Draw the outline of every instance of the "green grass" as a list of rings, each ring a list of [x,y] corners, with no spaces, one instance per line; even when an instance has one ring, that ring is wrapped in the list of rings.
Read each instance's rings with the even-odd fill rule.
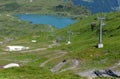
[[[32,78],[38,79],[42,78],[47,79],[51,78],[54,79],[60,79],[58,78],[64,79],[68,79],[72,78],[76,79],[80,79],[81,78],[77,76],[72,73],[71,71],[66,73],[67,72],[64,72],[60,74],[55,74],[50,72],[49,70],[49,66],[47,67],[39,67],[40,63],[44,62],[44,61],[49,59],[45,58],[46,55],[49,55],[49,51],[48,53],[44,51],[43,50],[43,55],[42,52],[39,51],[38,53],[36,52],[32,53],[34,52],[30,53],[12,53],[12,52],[8,54],[1,55],[1,58],[5,58],[6,57],[8,59],[12,60],[14,61],[10,61],[13,62],[17,60],[18,62],[16,63],[20,63],[21,67],[19,68],[2,69],[0,69],[0,78],[3,79],[24,79],[22,78],[27,79],[34,79]],[[6,62],[2,63],[0,64],[4,64],[2,65],[9,63],[10,63],[9,61],[8,63],[6,59]],[[30,61],[26,63],[24,62],[19,62],[21,61]]]
[[[45,14],[50,15],[55,15],[66,16],[74,18],[75,18],[79,17],[78,18],[84,15],[85,16],[90,15],[90,11],[84,7],[83,7],[72,5],[72,2],[64,2],[64,0],[49,0],[51,1],[45,0],[35,0],[32,2],[31,2],[28,0],[18,0],[20,1],[16,0],[8,1],[10,0],[6,1],[0,1],[0,8],[1,12],[0,13],[3,14],[5,13],[10,14],[15,14],[22,13],[26,14],[24,13],[40,14],[47,15]],[[63,6],[59,8],[55,8],[60,5],[61,5]]]
[[[27,22],[17,20],[16,18],[6,16],[6,14],[2,14],[2,16],[0,16],[0,41],[1,41],[6,43],[1,44],[0,47],[0,59],[4,59],[0,61],[0,66],[2,66],[9,63],[15,62],[20,63],[21,67],[20,68],[0,69],[0,79],[51,79],[86,79],[84,78],[78,77],[80,76],[73,74],[77,71],[80,71],[90,69],[105,69],[113,65],[119,61],[120,59],[120,26],[119,22],[120,20],[120,16],[119,12],[114,12],[116,13],[108,13],[105,22],[106,25],[103,28],[103,40],[104,48],[99,49],[95,47],[98,43],[98,37],[99,21],[95,19],[97,15],[93,15],[88,17],[84,17],[68,27],[61,29],[56,30],[58,31],[51,32],[47,32],[46,29],[48,30],[48,26],[46,25],[34,25]],[[58,63],[62,61],[64,60],[62,59],[76,59],[80,60],[80,65],[77,70],[73,70],[64,72],[57,74],[51,73],[49,69]],[[22,45],[30,47],[30,50],[33,50],[41,48],[48,48],[47,50],[38,51],[23,53],[22,51],[18,52],[10,52],[4,51],[5,47],[9,45]],[[46,64],[43,68],[39,67],[41,63],[51,58],[53,58],[56,56],[51,56],[56,53],[56,50],[61,50],[69,52],[66,55],[51,61]],[[60,41],[60,46],[54,46],[51,50],[48,46],[48,45],[52,44],[52,41],[56,40],[57,35],[64,38]],[[67,31],[71,31],[75,33],[69,37],[71,37],[71,43],[70,45],[66,45],[67,33]],[[92,21],[96,22],[97,26],[94,31],[91,31],[90,26],[91,22],[94,22]],[[37,43],[32,43],[31,40],[34,39],[38,41]],[[68,66],[72,63],[69,63],[63,67],[70,67]],[[119,66],[116,70],[120,70]],[[19,2],[23,5],[25,3]],[[50,57],[45,57],[48,56]]]
[[[35,24],[36,25],[23,21],[21,21],[16,18],[12,16],[5,16],[8,14],[2,14],[0,17],[0,29],[1,27],[0,32],[1,37],[0,35],[1,40],[5,40],[5,39],[7,40],[12,39],[16,39],[16,42],[18,39],[20,43],[20,40],[22,43],[22,41],[26,42],[24,41],[26,38],[26,41],[31,41],[31,40],[36,39],[40,41],[45,40],[47,37],[48,36],[52,34],[49,32],[48,33],[49,26],[47,25],[41,25],[43,24],[39,25]],[[48,34],[47,36],[45,35]],[[22,39],[23,37],[23,41]],[[32,39],[30,40],[28,39]]]
[[[34,79],[32,78],[37,79],[42,79],[40,78],[48,79],[52,78],[53,79],[60,79],[58,78],[63,79],[72,79],[70,78],[75,79],[79,79],[81,78],[74,75],[71,73],[63,73],[59,75],[58,74],[54,74],[50,73],[47,69],[41,68],[36,67],[34,68],[30,66],[26,67],[16,68],[7,69],[3,71],[0,71],[3,73],[0,74],[0,78],[3,79],[12,79],[10,78],[15,79],[24,79],[22,78],[27,79]],[[7,76],[4,75],[7,74]]]
[[[94,46],[97,46],[98,42],[99,35],[97,31],[99,28],[99,21],[97,20],[95,20],[96,15],[90,16],[86,18],[84,18],[76,23],[66,28],[61,29],[58,33],[57,31],[57,36],[62,36],[66,37],[66,38],[61,41],[62,45],[61,46],[56,48],[57,49],[61,49],[68,50],[69,52],[69,56],[75,58],[79,58],[83,63],[83,67],[89,66],[87,67],[92,68],[105,68],[113,65],[113,63],[115,63],[119,61],[120,59],[120,41],[120,32],[119,25],[120,27],[119,20],[120,20],[119,17],[120,17],[119,12],[115,12],[117,13],[111,13],[107,14],[107,17],[105,21],[104,21],[106,25],[104,26],[103,27],[103,40],[104,48],[99,49]],[[71,36],[71,45],[65,45],[66,43],[67,36],[67,31],[71,31],[75,33],[72,35]],[[91,22],[96,22],[97,26],[94,31],[91,31],[90,26]],[[81,34],[78,34],[79,33]]]

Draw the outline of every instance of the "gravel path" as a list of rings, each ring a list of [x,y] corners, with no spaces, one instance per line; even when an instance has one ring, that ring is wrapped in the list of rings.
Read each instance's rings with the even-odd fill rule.
[[[81,72],[77,72],[76,74],[82,77],[87,77],[89,79],[89,78],[93,79],[97,77],[99,77],[93,72],[96,70],[92,69],[94,70],[88,70]],[[105,73],[105,70],[98,70],[102,73],[103,77],[111,77],[111,78],[113,77]],[[119,76],[120,76],[120,71],[112,71]]]
[[[87,77],[89,79],[94,79],[95,77],[99,77],[94,74],[95,69],[91,69],[93,70],[88,70],[81,72],[74,73],[76,74],[83,77]],[[120,60],[117,64],[116,62],[113,66],[106,68],[109,69],[111,70],[120,66]],[[120,71],[112,71],[119,76],[120,76]],[[105,77],[110,77],[112,76],[105,74],[101,74]],[[105,73],[105,70],[99,70],[100,72]]]

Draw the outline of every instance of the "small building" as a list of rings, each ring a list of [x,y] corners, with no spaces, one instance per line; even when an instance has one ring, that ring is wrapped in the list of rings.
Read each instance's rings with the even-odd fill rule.
[[[29,49],[29,47],[21,46],[6,46],[6,51],[20,51],[24,50]]]
[[[33,40],[30,42],[35,43],[37,42],[37,40]]]

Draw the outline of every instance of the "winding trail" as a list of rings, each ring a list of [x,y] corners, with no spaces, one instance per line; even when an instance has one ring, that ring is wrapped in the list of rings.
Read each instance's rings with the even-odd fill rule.
[[[51,68],[50,71],[54,73],[57,72],[64,72],[64,71],[76,69],[80,64],[79,60],[75,59],[69,59],[64,62],[63,61],[61,62],[60,62]],[[41,66],[39,67],[43,67],[48,63],[52,61],[65,55],[69,52],[61,50],[60,50],[59,51],[55,51],[55,53],[44,56],[48,58],[50,58],[39,65]],[[93,79],[97,77],[94,73],[95,69],[92,69],[88,70],[80,72],[74,73],[82,77],[87,77],[89,79]],[[22,53],[26,53],[40,51],[47,50],[49,48],[53,48],[51,47],[58,45],[54,43],[50,45],[49,44],[48,48],[40,48],[32,50],[20,51]],[[15,62],[26,63],[30,61],[31,60],[23,60],[25,61],[19,60],[14,60],[1,58],[0,60],[3,60]],[[114,64],[113,66],[107,68],[110,69],[111,69],[111,70],[116,68],[119,67],[120,67],[120,60],[119,62]],[[69,67],[62,69],[62,67],[66,65],[68,63],[72,63]],[[120,75],[120,71],[115,71],[116,74]],[[109,75],[103,74],[104,77],[111,77]],[[6,52],[2,52],[4,53],[0,53],[3,54],[8,54]],[[104,72],[104,70],[99,70],[102,72]]]
[[[79,66],[79,61],[76,59],[70,59],[60,62],[54,66],[49,70],[52,72],[61,72],[69,70],[73,70],[73,69],[77,68],[78,64]],[[47,57],[51,57],[51,58],[47,60],[40,64],[40,67],[44,67],[47,63],[52,61],[65,55],[66,54],[68,53],[65,51],[59,50],[61,51],[56,51],[58,52],[51,55],[45,56]],[[72,63],[72,65],[67,68],[62,69],[63,66],[67,64],[68,63]],[[60,71],[60,69],[61,69],[61,70]]]
[[[50,71],[55,73],[56,72],[64,72],[64,71],[76,69],[79,64],[79,61],[75,59],[71,59],[67,60],[65,62],[63,61],[59,63],[52,68],[51,67]],[[69,67],[62,69],[63,66],[67,64],[67,63],[71,63],[73,64]],[[61,70],[60,71],[60,69],[61,69]]]
[[[56,54],[57,55],[57,56],[53,58],[51,58],[48,60],[42,63],[41,63],[40,67],[44,67],[47,63],[53,60],[61,57],[65,55],[66,54],[68,53],[65,51],[60,51]],[[58,56],[57,54],[61,54],[59,55]]]
[[[71,62],[72,62],[72,66],[69,67],[61,70],[60,72],[67,71],[67,70],[71,70],[75,69],[79,66],[80,62],[76,59],[72,59],[68,61]]]
[[[61,62],[56,65],[52,68],[49,70],[52,72],[58,72],[64,65],[68,63],[68,61],[64,62]]]
[[[50,69],[51,72],[63,72],[63,71],[67,71],[67,70],[73,70],[73,69],[76,69],[79,64],[79,61],[77,59],[70,59],[65,62],[63,62],[63,61],[54,66],[53,68]],[[53,57],[49,59],[48,60],[40,64],[40,67],[44,67],[49,62],[56,59],[59,58],[63,56],[69,52],[63,51],[61,50],[54,54],[51,55],[49,55],[45,57]],[[65,64],[72,62],[72,65],[69,67],[64,69],[61,69]],[[60,45],[54,42],[53,42],[54,43],[48,46],[48,48],[52,48],[53,46]],[[61,70],[60,69],[61,69]]]

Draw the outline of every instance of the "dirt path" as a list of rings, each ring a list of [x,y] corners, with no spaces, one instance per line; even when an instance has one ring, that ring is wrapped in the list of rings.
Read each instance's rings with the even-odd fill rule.
[[[58,56],[53,56],[55,57],[51,58],[48,60],[40,64],[40,67],[44,67],[47,63],[53,60],[61,57],[65,55],[66,54],[68,53],[65,51],[60,51],[57,53],[61,55],[59,55],[55,54]]]
[[[75,59],[70,59],[60,62],[50,69],[51,72],[61,72],[74,69],[79,65],[79,61]],[[46,57],[51,57],[51,58],[47,60],[40,64],[40,67],[44,67],[47,63],[51,61],[61,57],[65,55],[66,54],[68,53],[65,51],[58,51],[58,52],[51,55],[47,55]],[[70,63],[71,61],[72,65],[70,67],[60,70],[65,64]]]
[[[68,59],[70,60],[66,60],[64,63],[63,61],[59,63],[49,70],[52,72],[63,72],[64,71],[76,69],[79,64],[79,61],[75,59]],[[69,66],[71,67],[69,67],[62,69],[63,66],[67,64],[67,63],[71,63],[73,64]],[[61,69],[61,70],[60,71],[60,69]]]
[[[34,52],[38,51],[47,50],[48,48],[52,48],[53,46],[60,45],[54,42],[51,44],[47,46],[49,47],[44,48],[40,48],[32,50],[28,50],[22,51],[22,53],[27,52]]]
[[[26,63],[30,61],[31,60],[14,60],[5,58],[1,58],[0,60],[2,60],[14,62]]]
[[[75,69],[79,66],[80,62],[76,59],[72,59],[68,62],[72,62],[72,65],[69,67],[61,70],[60,72],[67,71],[67,70],[71,70]]]
[[[35,52],[38,51],[47,50],[47,48],[41,48],[32,50],[21,51],[21,53],[31,52]]]
[[[120,61],[117,63],[116,63],[112,66],[107,69],[114,69],[120,66]]]
[[[96,75],[92,72],[96,71],[94,69],[92,70],[88,70],[81,72],[74,73],[82,77],[87,77],[92,79],[96,77]]]
[[[56,65],[52,68],[49,70],[52,72],[58,72],[64,65],[68,63],[68,61],[64,62],[61,62]]]

